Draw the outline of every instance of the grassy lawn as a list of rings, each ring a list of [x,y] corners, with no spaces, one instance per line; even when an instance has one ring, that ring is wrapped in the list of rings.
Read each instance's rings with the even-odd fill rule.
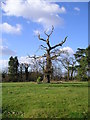
[[[25,83],[3,83],[2,86],[3,95],[2,96],[2,109],[3,115],[2,113],[3,118],[43,118],[87,118],[88,108],[88,83],[86,82],[78,82],[74,83],[70,82],[58,84],[51,84],[53,83],[47,84],[39,84],[27,82],[28,83],[23,82]]]

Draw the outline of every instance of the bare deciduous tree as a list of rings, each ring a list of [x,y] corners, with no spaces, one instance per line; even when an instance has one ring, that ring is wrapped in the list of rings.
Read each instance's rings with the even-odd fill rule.
[[[44,56],[46,57],[46,66],[44,70],[44,81],[48,83],[50,83],[50,76],[51,76],[53,71],[52,66],[52,60],[53,60],[59,56],[61,54],[59,53],[52,56],[51,55],[53,52],[52,50],[54,50],[58,47],[63,45],[65,42],[67,38],[66,36],[65,39],[61,42],[53,46],[51,46],[50,41],[50,37],[53,32],[54,28],[52,25],[52,29],[50,33],[48,35],[46,31],[44,32],[47,37],[47,39],[41,38],[40,33],[38,36],[39,40],[40,40],[46,43],[47,47],[43,45],[40,46],[44,49],[45,49],[46,53]],[[56,52],[54,52],[54,53],[55,53]]]
[[[76,61],[75,60],[73,57],[69,57],[68,53],[67,55],[62,58],[63,59],[58,59],[58,61],[62,63],[63,67],[67,70],[67,78],[68,82],[71,76],[71,80],[73,80],[73,75],[75,68]],[[71,75],[70,73],[71,71]]]

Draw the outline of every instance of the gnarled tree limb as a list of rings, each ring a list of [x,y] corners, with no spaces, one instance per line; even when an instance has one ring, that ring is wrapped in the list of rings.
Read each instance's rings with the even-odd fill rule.
[[[60,43],[50,48],[52,49],[56,48],[56,47],[64,45],[62,44],[65,43],[65,42],[67,38],[66,36],[64,40],[65,41],[63,41]]]
[[[46,40],[40,37],[40,33],[38,36],[39,40],[41,40],[45,42],[46,42]]]
[[[39,46],[43,47],[46,51],[47,49],[48,48],[42,45]]]
[[[48,35],[48,39],[50,37],[53,32],[54,28],[52,24],[52,29],[49,35],[48,33],[47,35],[46,31],[44,32],[47,37]]]

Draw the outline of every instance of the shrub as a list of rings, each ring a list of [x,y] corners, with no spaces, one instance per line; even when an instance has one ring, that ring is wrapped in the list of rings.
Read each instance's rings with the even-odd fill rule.
[[[41,79],[40,75],[37,79],[37,83],[40,84],[41,83]]]

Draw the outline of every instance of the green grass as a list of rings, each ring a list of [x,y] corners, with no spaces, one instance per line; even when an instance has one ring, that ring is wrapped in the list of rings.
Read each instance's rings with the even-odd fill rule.
[[[86,82],[79,82],[73,83],[69,82],[61,84],[39,84],[26,82],[22,83],[3,83],[2,86],[3,95],[2,96],[2,114],[3,118],[87,118],[88,110],[88,83]]]

